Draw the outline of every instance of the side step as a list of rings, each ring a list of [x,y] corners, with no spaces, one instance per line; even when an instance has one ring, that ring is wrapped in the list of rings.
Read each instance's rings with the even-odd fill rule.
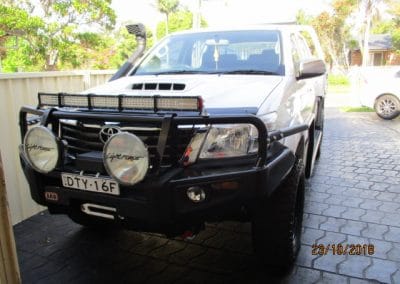
[[[86,214],[98,217],[100,217],[113,220],[115,219],[116,208],[99,205],[91,203],[85,203],[81,205],[81,211],[85,213]]]
[[[317,136],[315,138],[314,142],[314,146],[312,158],[311,162],[312,162],[311,166],[310,175],[311,176],[313,172],[314,166],[315,163],[318,150],[319,147],[322,141],[322,131],[318,130],[314,130],[317,132]]]

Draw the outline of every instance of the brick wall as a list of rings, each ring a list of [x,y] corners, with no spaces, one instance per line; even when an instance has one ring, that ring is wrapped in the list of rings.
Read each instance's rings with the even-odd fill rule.
[[[384,65],[400,65],[400,55],[393,51],[385,51],[384,53],[384,57],[386,64]],[[353,66],[361,66],[362,62],[362,56],[360,51],[358,50],[354,50],[356,51],[351,51],[350,61],[350,65]]]

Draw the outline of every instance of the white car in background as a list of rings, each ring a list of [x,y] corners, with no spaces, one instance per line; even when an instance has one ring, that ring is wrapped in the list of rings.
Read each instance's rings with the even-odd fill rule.
[[[396,118],[400,113],[400,66],[387,66],[383,67],[369,67],[361,71],[360,70],[359,85],[359,95],[361,104],[375,109],[378,116],[384,119],[390,120]]]

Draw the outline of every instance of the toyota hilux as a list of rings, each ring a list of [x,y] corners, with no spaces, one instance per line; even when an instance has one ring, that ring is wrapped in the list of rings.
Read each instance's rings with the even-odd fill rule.
[[[38,107],[23,107],[20,112],[20,126],[22,141],[20,148],[21,163],[30,187],[31,196],[39,204],[46,206],[51,214],[66,214],[77,223],[106,230],[116,228],[162,233],[169,237],[194,235],[203,229],[205,223],[232,220],[251,223],[254,250],[261,263],[272,269],[284,270],[292,266],[300,247],[305,188],[304,179],[311,176],[315,160],[319,157],[323,128],[324,100],[326,88],[326,70],[320,45],[314,31],[309,27],[293,25],[264,25],[246,28],[193,30],[170,34],[145,53],[146,33],[142,24],[128,25],[128,31],[136,36],[137,48],[132,55],[107,83],[77,94],[60,93],[38,93]]]

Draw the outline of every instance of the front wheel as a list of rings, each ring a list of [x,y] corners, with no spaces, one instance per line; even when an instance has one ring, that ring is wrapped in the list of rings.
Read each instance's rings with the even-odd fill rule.
[[[384,119],[389,120],[396,118],[400,113],[400,102],[398,98],[393,95],[386,94],[381,96],[377,98],[375,103],[374,108],[378,116]]]
[[[256,255],[260,261],[266,268],[275,273],[280,274],[286,273],[292,266],[299,252],[302,226],[304,199],[304,181],[305,177],[304,170],[304,166],[302,160],[298,159],[287,177],[269,198],[261,202],[254,212],[252,223],[252,229],[253,247]]]

